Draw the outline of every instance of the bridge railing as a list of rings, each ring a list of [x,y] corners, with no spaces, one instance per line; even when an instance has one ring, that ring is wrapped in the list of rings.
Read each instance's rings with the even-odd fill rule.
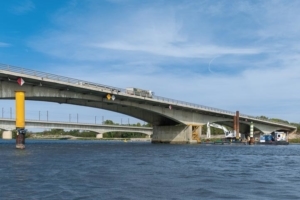
[[[193,108],[200,109],[204,110],[209,111],[220,113],[232,115],[236,114],[235,113],[231,111],[224,110],[211,107],[201,105],[187,102],[179,100],[176,100],[168,98],[157,96],[153,96],[153,99],[155,99],[159,101],[164,101],[162,102],[173,104],[170,106],[175,105],[180,105],[187,106]]]
[[[4,64],[0,64],[0,70],[10,71],[13,72],[27,75],[34,76],[41,78],[46,78],[51,80],[74,84],[92,88],[96,88],[107,89],[113,91],[111,92],[116,91],[120,93],[127,94],[126,89],[115,87],[105,85],[86,81],[72,78],[70,78],[63,76],[56,75],[49,73],[41,72],[37,71],[18,67]],[[161,102],[166,103],[173,104],[171,105],[187,106],[194,109],[199,109],[212,112],[225,114],[230,115],[235,115],[235,113],[231,111],[221,110],[223,109],[214,108],[197,104],[172,99],[158,96],[151,96],[153,97],[148,99],[154,99]],[[249,120],[253,119],[258,120],[275,123],[276,124],[281,124],[268,119],[261,119],[257,117],[244,114],[240,113],[240,117],[248,118]]]
[[[158,96],[154,96],[153,98],[160,101],[167,102],[173,105],[179,105],[190,106],[188,107],[204,110],[211,112],[213,112],[230,115],[234,116],[237,113],[230,111],[224,110],[211,107],[201,105],[187,102],[183,101],[177,100],[172,99]],[[271,120],[265,119],[261,119],[258,117],[253,116],[240,113],[240,117],[246,118],[250,120],[252,119],[276,123],[278,123]],[[280,124],[279,122],[278,124]]]
[[[112,91],[116,91],[123,92],[125,93],[125,89],[119,88],[101,84],[95,83],[77,79],[57,75],[49,73],[42,72],[28,69],[26,69],[14,66],[2,64],[0,64],[0,70],[3,70],[18,73],[26,75],[35,76],[41,78],[45,78],[50,80],[59,81],[67,83],[69,83],[77,85],[81,85],[87,87],[100,88],[104,88]]]

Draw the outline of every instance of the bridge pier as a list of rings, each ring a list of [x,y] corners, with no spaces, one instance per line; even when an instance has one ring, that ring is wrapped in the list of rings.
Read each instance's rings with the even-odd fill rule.
[[[25,149],[25,138],[26,130],[22,129],[17,129],[16,142],[16,148],[19,149]]]
[[[3,131],[2,135],[2,139],[12,139],[12,131]]]
[[[154,126],[153,128],[152,143],[161,143],[182,144],[188,144],[201,142],[200,141],[199,133],[201,129],[200,126],[184,125],[178,125],[176,126]]]
[[[97,139],[102,139],[103,138],[103,134],[102,133],[98,133],[96,136]]]

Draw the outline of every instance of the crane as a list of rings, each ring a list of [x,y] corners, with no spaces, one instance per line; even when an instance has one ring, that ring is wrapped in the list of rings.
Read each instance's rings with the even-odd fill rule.
[[[225,137],[225,138],[230,139],[234,138],[236,137],[236,133],[234,132],[229,131],[227,128],[221,125],[214,123],[209,123],[208,121],[207,126],[207,138],[211,138],[211,132],[210,127],[219,128],[217,129],[222,129],[224,131]]]

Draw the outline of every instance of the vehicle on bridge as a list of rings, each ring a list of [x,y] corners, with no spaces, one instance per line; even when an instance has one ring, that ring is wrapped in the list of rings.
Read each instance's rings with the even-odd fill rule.
[[[131,88],[126,88],[126,93],[132,95],[144,97],[152,98],[152,97],[154,94],[155,93],[149,90],[145,90],[136,88],[129,87]]]

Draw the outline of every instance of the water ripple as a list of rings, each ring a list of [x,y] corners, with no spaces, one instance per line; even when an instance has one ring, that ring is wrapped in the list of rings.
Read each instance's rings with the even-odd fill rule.
[[[164,145],[134,142],[127,143],[119,142],[77,141],[37,141],[27,140],[27,150],[21,151],[14,149],[14,141],[8,141],[0,140],[0,197],[4,199],[139,199],[256,199],[300,199],[300,145],[278,146],[266,146],[198,145]]]

